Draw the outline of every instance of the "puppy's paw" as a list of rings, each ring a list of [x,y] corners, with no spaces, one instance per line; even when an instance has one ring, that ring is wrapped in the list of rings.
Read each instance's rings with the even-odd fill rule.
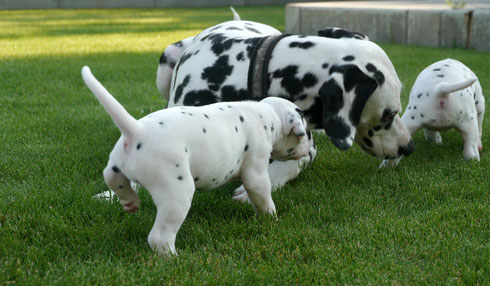
[[[138,211],[139,209],[139,203],[140,205],[139,199],[137,199],[135,200],[130,201],[122,200],[120,201],[121,205],[126,212],[130,213],[134,213]]]
[[[242,185],[234,191],[232,195],[232,199],[235,201],[243,203],[247,203],[246,202],[250,203],[247,192],[246,191],[243,185]]]

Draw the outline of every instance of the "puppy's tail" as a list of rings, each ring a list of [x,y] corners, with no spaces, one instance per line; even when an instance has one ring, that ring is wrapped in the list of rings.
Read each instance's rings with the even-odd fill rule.
[[[233,7],[230,6],[231,11],[233,12],[234,18],[233,20],[236,21],[241,21],[241,19],[237,12],[235,11]]]
[[[466,88],[472,85],[477,79],[476,77],[472,77],[474,78],[470,78],[463,81],[454,83],[442,82],[436,85],[434,93],[439,97],[447,98],[449,94],[450,93]]]
[[[125,137],[132,138],[137,135],[141,127],[139,122],[127,112],[124,108],[102,85],[93,75],[89,67],[88,66],[84,66],[81,71],[83,79],[88,88],[89,88],[112,118],[116,125],[118,127]]]

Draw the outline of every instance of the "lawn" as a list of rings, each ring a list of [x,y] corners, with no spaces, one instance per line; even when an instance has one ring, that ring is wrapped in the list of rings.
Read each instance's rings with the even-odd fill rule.
[[[319,154],[315,164],[298,178],[273,195],[279,220],[256,216],[251,206],[233,202],[229,197],[238,183],[232,183],[215,191],[196,193],[190,212],[177,237],[178,257],[164,258],[152,252],[147,243],[147,237],[157,213],[148,193],[141,191],[142,206],[138,214],[126,214],[119,205],[92,199],[93,195],[106,190],[102,175],[109,153],[120,134],[110,118],[82,82],[80,72],[82,65],[89,65],[98,78],[137,119],[166,105],[156,91],[155,78],[159,55],[168,44],[199,33],[203,28],[233,18],[227,7],[191,9],[131,10],[0,11],[0,284],[82,284],[86,285],[163,284],[367,284],[489,284],[490,278],[490,135],[490,114],[484,119],[483,138],[484,150],[480,162],[463,161],[462,139],[454,130],[443,133],[444,145],[438,146],[425,142],[422,132],[415,134],[416,151],[395,169],[378,169],[381,160],[365,155],[357,145],[344,153],[335,148],[325,136],[317,135]],[[406,107],[410,88],[418,73],[430,63],[449,57],[462,61],[476,73],[487,96],[487,111],[490,100],[490,53],[458,49],[441,49],[381,44],[391,58],[404,85],[402,103]],[[259,21],[284,30],[284,7],[235,7],[243,19]]]

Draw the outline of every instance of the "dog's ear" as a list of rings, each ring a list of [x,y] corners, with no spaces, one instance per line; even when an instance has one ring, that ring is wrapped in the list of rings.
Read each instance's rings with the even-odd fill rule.
[[[323,127],[333,144],[341,150],[347,150],[352,146],[357,128],[362,112],[367,101],[378,85],[377,81],[366,74],[360,68],[355,65],[344,65],[342,66],[333,66],[330,70],[330,79],[323,84],[319,90],[319,94],[322,99],[323,107],[322,123]]]
[[[286,136],[287,135],[293,134],[299,137],[306,135],[306,129],[302,119],[300,114],[299,113],[290,111],[291,112],[287,112],[287,115],[285,119],[284,117],[283,132]]]

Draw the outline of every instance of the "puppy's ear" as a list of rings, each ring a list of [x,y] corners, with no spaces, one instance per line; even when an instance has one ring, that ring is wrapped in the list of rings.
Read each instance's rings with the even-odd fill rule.
[[[342,66],[333,66],[330,70],[330,79],[323,84],[319,90],[319,94],[323,101],[323,114],[322,119],[323,127],[333,144],[341,150],[347,150],[352,146],[359,121],[365,104],[378,85],[375,79],[368,76],[355,65],[344,65]]]
[[[283,125],[283,132],[286,136],[287,135],[293,134],[299,137],[306,135],[306,128],[300,116],[300,115],[295,112],[287,112],[287,115],[285,119],[284,118],[285,122]]]

